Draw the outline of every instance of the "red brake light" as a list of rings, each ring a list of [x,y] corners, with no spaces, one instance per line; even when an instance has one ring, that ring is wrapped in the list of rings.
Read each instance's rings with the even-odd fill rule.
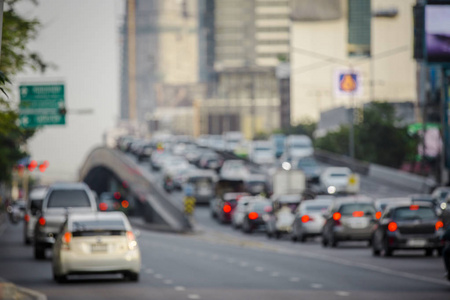
[[[118,200],[122,197],[121,196],[120,192],[115,192],[114,194],[114,198]]]
[[[411,205],[410,208],[410,210],[418,210],[419,209],[419,205]]]
[[[71,242],[72,236],[71,232],[66,232],[63,237],[63,242],[67,243],[67,244]]]
[[[304,215],[301,217],[301,221],[304,223],[306,223],[312,220],[308,215]]]
[[[438,230],[444,227],[444,225],[442,221],[437,221],[435,225],[436,230]]]
[[[102,211],[106,211],[108,207],[108,205],[107,204],[102,202],[102,203],[99,204],[99,209]]]
[[[38,221],[41,226],[43,226],[47,223],[46,222],[45,218],[41,217],[40,217]]]
[[[130,242],[131,241],[135,240],[135,236],[133,232],[131,231],[127,231],[127,238]]]
[[[232,209],[231,205],[227,203],[227,205],[226,203],[223,207],[223,212],[228,213],[230,213]]]
[[[353,217],[362,217],[364,216],[364,212],[362,211],[354,211],[352,214]]]
[[[25,214],[24,218],[25,222],[29,222],[30,218],[31,217],[27,214]]]
[[[375,217],[376,219],[380,219],[382,215],[382,212],[378,211],[377,213],[376,211]]]
[[[123,208],[128,208],[129,206],[129,202],[127,200],[123,200],[121,203]]]
[[[391,232],[395,232],[398,228],[398,227],[397,223],[393,222],[390,222],[388,225],[388,230]]]
[[[333,215],[333,219],[336,221],[340,220],[341,218],[341,214],[339,212],[335,212]]]
[[[258,213],[254,212],[250,212],[248,215],[248,218],[251,220],[255,220],[259,217]]]

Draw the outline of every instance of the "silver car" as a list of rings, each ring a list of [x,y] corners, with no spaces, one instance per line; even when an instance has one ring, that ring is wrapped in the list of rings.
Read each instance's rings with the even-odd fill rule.
[[[328,210],[333,201],[332,198],[328,200],[314,200],[302,201],[296,213],[295,218],[293,225],[291,237],[292,240],[295,241],[305,242],[307,238],[321,235],[322,231],[324,225],[326,220],[324,216]]]
[[[39,215],[42,208],[43,199],[44,199],[48,191],[48,187],[43,186],[41,187],[37,187],[31,190],[27,204],[24,219],[25,222],[24,227],[24,243],[28,245],[33,241],[34,235],[34,229]]]
[[[354,240],[371,242],[371,238],[375,223],[375,215],[376,211],[372,199],[362,196],[354,196],[352,197],[336,198],[327,215],[322,234],[322,245],[325,247],[329,245],[335,247],[342,241]]]

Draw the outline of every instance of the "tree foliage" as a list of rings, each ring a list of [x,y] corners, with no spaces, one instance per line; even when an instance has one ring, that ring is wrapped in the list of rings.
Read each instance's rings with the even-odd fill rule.
[[[400,167],[403,162],[413,159],[416,153],[417,145],[417,140],[407,134],[407,128],[396,126],[396,119],[394,107],[391,104],[383,102],[373,102],[364,108],[363,113],[363,120],[360,124],[355,124],[355,156],[357,159],[396,168]],[[344,155],[348,154],[349,129],[348,126],[341,126],[338,131],[328,133],[327,135],[315,141],[317,148]]]
[[[48,65],[42,60],[38,54],[29,50],[27,46],[31,40],[36,38],[40,24],[37,19],[28,19],[22,16],[15,10],[15,4],[21,0],[6,0],[5,4],[3,18],[3,25],[0,64],[0,89],[3,93],[0,97],[0,182],[5,181],[9,181],[11,177],[11,171],[16,162],[27,155],[23,147],[28,139],[34,134],[34,130],[21,128],[18,123],[18,112],[11,105],[12,100],[8,93],[10,81],[8,79],[30,66],[34,70],[44,71]]]

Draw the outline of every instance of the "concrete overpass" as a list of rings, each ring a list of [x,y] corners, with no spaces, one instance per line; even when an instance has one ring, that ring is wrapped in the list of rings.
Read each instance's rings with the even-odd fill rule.
[[[168,195],[157,185],[144,176],[139,170],[137,165],[133,161],[117,150],[104,147],[100,147],[93,150],[88,156],[80,170],[80,180],[85,182],[99,195],[103,192],[113,192],[118,191],[122,193],[130,203],[131,209],[131,214],[143,217],[146,222],[153,224],[159,228],[173,231],[182,232],[191,230],[191,224],[184,214]]]

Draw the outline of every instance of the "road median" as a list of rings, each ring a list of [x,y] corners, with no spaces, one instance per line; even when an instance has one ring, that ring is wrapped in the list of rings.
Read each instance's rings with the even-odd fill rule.
[[[8,300],[12,299],[17,300],[47,300],[47,296],[39,292],[24,287],[18,286],[12,283],[0,279],[0,299]]]

